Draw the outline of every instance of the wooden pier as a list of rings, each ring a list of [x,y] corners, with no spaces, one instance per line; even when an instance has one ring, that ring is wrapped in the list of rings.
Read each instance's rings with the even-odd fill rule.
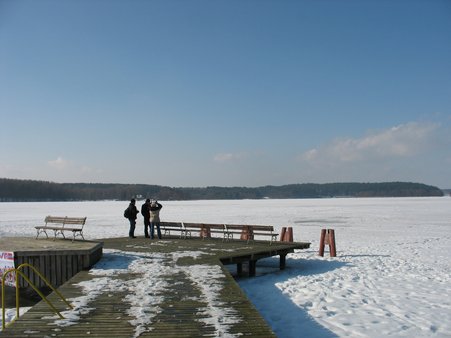
[[[85,241],[76,241],[72,242],[62,239],[47,239],[41,238],[37,239],[24,237],[4,237],[0,239],[0,251],[14,253],[14,263],[17,268],[22,263],[27,263],[33,266],[42,274],[43,274],[54,287],[58,287],[64,283],[80,271],[88,269],[94,265],[101,257],[103,244],[101,242]],[[23,272],[38,288],[45,287],[44,283],[30,268],[24,268]],[[19,287],[28,287],[28,283],[24,279],[20,279]]]
[[[150,320],[144,323],[130,310],[132,306],[127,299],[130,295],[130,290],[119,287],[110,290],[111,285],[134,285],[142,273],[122,266],[121,272],[111,275],[108,284],[91,297],[88,306],[89,310],[64,312],[67,317],[77,317],[68,323],[62,325],[53,314],[47,304],[41,301],[7,328],[0,333],[0,337],[194,337],[239,337],[244,336],[267,337],[275,337],[274,333],[249,300],[224,265],[236,263],[238,272],[244,272],[243,267],[248,267],[246,272],[253,276],[256,272],[258,259],[280,255],[280,269],[285,268],[285,256],[296,249],[304,249],[309,247],[309,243],[298,243],[274,242],[270,246],[268,241],[252,241],[248,243],[239,240],[225,241],[214,238],[208,240],[169,238],[161,240],[119,238],[103,239],[105,261],[120,253],[127,253],[148,261],[151,264],[165,263],[159,282],[164,282],[164,287],[157,287],[148,290],[149,295],[157,293],[158,301],[148,307],[142,306],[139,311],[147,313]],[[69,301],[85,296],[79,283],[87,283],[100,277],[88,271],[81,271],[58,289]],[[207,269],[215,268],[219,273],[212,286],[211,280],[199,278],[193,279],[193,269]],[[48,298],[54,301],[60,311],[68,310],[65,305],[52,293]],[[145,303],[146,294],[141,302]],[[211,290],[215,290],[215,294],[211,295]],[[72,244],[66,241],[68,247]]]

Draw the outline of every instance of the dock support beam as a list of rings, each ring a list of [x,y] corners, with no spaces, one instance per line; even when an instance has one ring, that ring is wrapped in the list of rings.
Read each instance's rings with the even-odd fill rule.
[[[288,254],[281,254],[280,257],[280,270],[284,270],[286,266],[286,255]]]
[[[237,263],[237,273],[238,275],[242,274],[243,270],[243,266],[242,263]]]
[[[249,263],[249,277],[252,277],[256,275],[256,260],[250,260]]]

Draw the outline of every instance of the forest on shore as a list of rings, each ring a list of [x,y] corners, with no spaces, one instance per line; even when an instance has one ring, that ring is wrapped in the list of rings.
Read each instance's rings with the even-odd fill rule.
[[[221,187],[217,186],[199,187],[172,187],[156,185],[138,184],[74,183],[57,183],[45,181],[0,178],[0,201],[4,202],[15,201],[65,201],[128,200],[132,198],[152,198],[162,200],[202,200],[241,199],[287,199],[310,198],[353,197],[409,197],[432,196],[444,196],[443,191],[436,187],[419,183],[405,182],[359,183],[327,183],[323,184],[307,183],[276,186],[271,185],[259,187]]]

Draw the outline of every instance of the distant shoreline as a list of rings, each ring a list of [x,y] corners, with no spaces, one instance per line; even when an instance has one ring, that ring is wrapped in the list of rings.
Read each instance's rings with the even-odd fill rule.
[[[72,201],[89,201],[112,200],[124,201],[133,198],[140,199],[151,198],[182,201],[187,200],[233,200],[256,199],[291,199],[369,197],[418,197],[443,196],[451,191],[420,183],[404,182],[358,183],[326,183],[322,184],[310,183],[293,184],[277,186],[271,185],[251,188],[247,187],[220,187],[216,186],[187,188],[140,184],[68,183],[58,183],[43,181],[23,180],[0,178],[0,202]]]

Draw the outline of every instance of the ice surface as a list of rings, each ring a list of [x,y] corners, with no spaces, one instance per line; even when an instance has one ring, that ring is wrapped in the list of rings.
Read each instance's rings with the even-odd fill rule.
[[[288,256],[286,270],[278,271],[278,258],[261,260],[257,265],[257,277],[240,279],[239,283],[279,337],[343,337],[350,336],[377,337],[386,336],[401,337],[451,337],[451,197],[429,198],[313,199],[295,200],[191,201],[163,201],[162,220],[169,221],[274,225],[279,233],[282,226],[293,226],[295,241],[310,241],[311,249],[299,251]],[[103,201],[97,202],[0,203],[0,236],[35,236],[34,226],[42,224],[46,215],[65,216],[88,216],[84,237],[91,239],[128,235],[128,221],[121,215],[128,202]],[[87,290],[94,290],[124,269],[143,264],[132,253],[108,252],[93,272],[98,278],[98,284],[79,285]],[[226,335],[229,323],[222,323],[219,319],[222,315],[215,306],[214,289],[220,281],[222,271],[213,267],[207,270],[193,269],[185,272],[191,280],[210,278],[210,289],[202,290],[202,300],[212,304],[208,321],[217,328],[217,336]],[[142,312],[142,301],[158,305],[159,297],[146,295],[137,281],[126,286],[133,288],[137,297],[126,299],[130,304],[130,312],[136,319],[137,337],[152,319],[152,314]],[[321,228],[335,228],[338,258],[322,257],[317,256]],[[164,270],[159,273],[147,269],[150,273],[143,278],[164,288]],[[79,299],[79,310],[89,311],[89,299]],[[143,235],[142,219],[138,219],[136,235]],[[14,317],[14,311],[8,310],[7,321]],[[77,320],[74,314],[64,325]]]

